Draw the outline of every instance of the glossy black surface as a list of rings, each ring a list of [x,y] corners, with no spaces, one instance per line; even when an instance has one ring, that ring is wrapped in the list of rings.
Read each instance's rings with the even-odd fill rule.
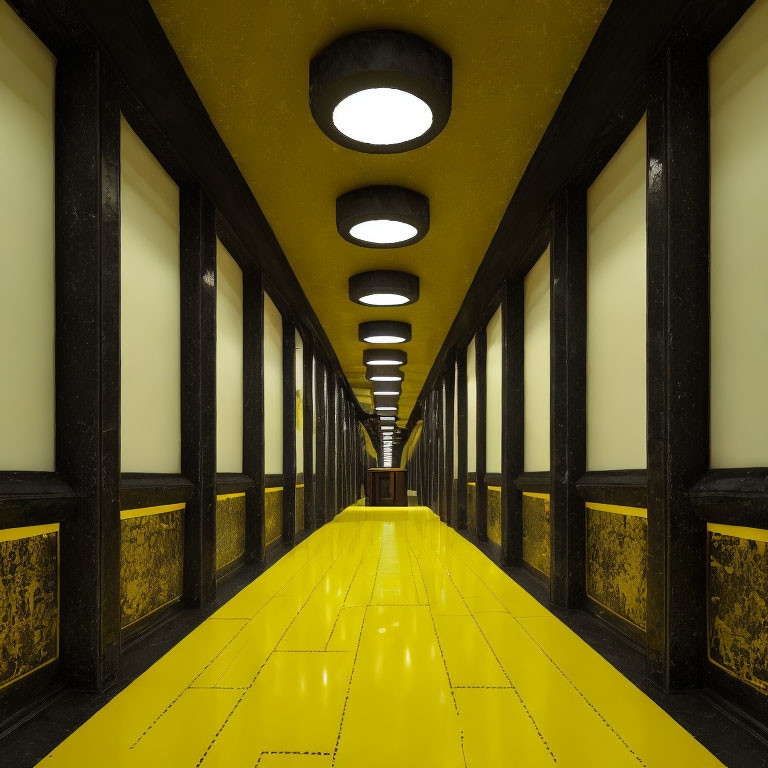
[[[563,607],[579,607],[583,601],[585,589],[585,539],[584,504],[577,491],[576,482],[584,473],[586,461],[586,197],[584,189],[565,189],[555,201],[550,253],[551,315],[550,495],[550,533],[551,537],[550,594],[553,604]]]

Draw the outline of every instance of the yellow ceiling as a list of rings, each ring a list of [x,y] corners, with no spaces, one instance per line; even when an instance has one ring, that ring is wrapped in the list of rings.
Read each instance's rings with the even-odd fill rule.
[[[404,423],[523,172],[609,4],[607,0],[255,0],[149,0],[207,110],[258,201],[331,342],[353,388],[367,388],[357,326],[362,320],[404,319],[413,325],[413,340],[401,347],[409,352],[398,419]],[[401,29],[423,36],[447,52],[453,59],[453,108],[447,128],[426,147],[395,155],[362,154],[336,145],[315,125],[308,106],[308,64],[313,55],[340,36],[371,27]],[[411,188],[430,197],[431,227],[427,236],[416,245],[392,250],[360,248],[343,240],[335,230],[335,199],[345,191],[373,184],[392,184]],[[414,305],[398,308],[367,308],[348,301],[347,278],[357,272],[381,268],[403,269],[421,278],[421,299]]]

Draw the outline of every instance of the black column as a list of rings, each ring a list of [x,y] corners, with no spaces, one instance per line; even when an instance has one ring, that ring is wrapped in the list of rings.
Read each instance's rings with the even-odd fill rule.
[[[709,211],[708,75],[706,57],[688,50],[667,50],[658,66],[657,88],[647,113],[648,147],[647,213],[648,239],[648,580],[647,625],[648,668],[651,678],[664,689],[698,684],[706,651],[706,527],[692,510],[688,490],[708,469],[709,431],[709,261],[708,257]]]
[[[487,368],[486,364],[487,352],[487,330],[485,326],[477,330],[475,337],[476,389],[476,495],[477,529],[478,538],[483,541],[487,540],[487,494],[485,477],[486,469],[486,440]]]
[[[336,504],[337,454],[337,389],[335,377],[328,369],[326,373],[327,381],[327,438],[326,461],[326,493],[325,516],[326,521],[332,520],[337,512]]]
[[[69,680],[102,691],[117,680],[120,650],[120,250],[120,112],[116,83],[95,46],[81,47],[58,57],[56,77],[55,218],[56,244],[56,467],[78,494],[78,511],[61,524],[61,657]]]
[[[468,428],[467,401],[467,363],[466,346],[457,351],[457,390],[458,440],[458,468],[457,491],[457,514],[456,529],[461,530],[467,528],[467,450]]]
[[[296,468],[296,397],[295,374],[295,325],[287,318],[283,318],[282,326],[283,332],[283,358],[282,362],[283,386],[283,454],[282,540],[293,547],[295,540],[295,502]]]
[[[264,331],[264,307],[263,276],[260,270],[243,269],[244,295],[244,415],[243,442],[243,472],[254,480],[255,485],[246,491],[246,562],[263,563],[265,555],[264,476],[264,365],[263,335]]]
[[[583,189],[564,189],[555,201],[551,253],[551,502],[550,510],[551,540],[550,596],[555,604],[565,607],[579,607],[583,602],[585,590],[585,508],[575,485],[585,472],[586,454],[586,194]]]
[[[453,488],[454,472],[454,431],[455,427],[454,418],[455,374],[455,354],[449,354],[445,379],[445,422],[446,426],[445,433],[445,471],[446,493],[446,520],[448,524],[455,527],[455,515],[454,511],[455,501]]]
[[[327,521],[327,436],[328,402],[327,379],[325,367],[317,357],[315,363],[315,385],[317,412],[316,416],[317,420],[315,445],[316,455],[315,490],[314,498],[315,506],[315,526],[319,527]]]
[[[308,334],[304,340],[303,355],[303,454],[304,478],[304,523],[307,531],[315,530],[316,524],[314,494],[314,426],[315,422],[314,403],[313,344]]]
[[[522,492],[515,486],[515,480],[524,470],[524,284],[522,280],[516,282],[506,281],[502,297],[502,493],[501,518],[501,564],[519,563],[522,558]]]
[[[183,372],[181,398],[181,472],[194,486],[193,494],[186,506],[184,528],[184,603],[188,606],[198,606],[214,600],[216,589],[216,254],[216,223],[215,210],[199,185],[183,185],[180,193],[181,291],[181,368]]]

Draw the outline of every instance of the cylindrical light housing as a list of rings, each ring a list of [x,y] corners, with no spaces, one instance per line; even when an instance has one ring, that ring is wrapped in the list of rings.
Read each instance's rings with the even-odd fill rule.
[[[409,323],[398,321],[378,320],[380,321],[368,321],[359,324],[358,335],[359,340],[367,343],[378,344],[404,343],[411,340],[411,327]]]
[[[393,248],[411,245],[422,239],[429,231],[429,201],[427,197],[409,189],[393,186],[372,186],[349,191],[336,200],[336,216],[337,230],[341,237],[355,245],[372,248]]]
[[[404,374],[397,366],[375,366],[367,368],[365,376],[369,381],[378,382],[398,382],[404,380]]]
[[[311,111],[318,125],[327,136],[340,145],[366,153],[396,153],[413,149],[431,141],[446,125],[451,111],[452,69],[451,58],[426,40],[406,32],[390,30],[369,30],[351,34],[333,42],[311,60],[309,71],[309,98]]]
[[[377,270],[357,274],[349,278],[349,297],[351,301],[367,306],[402,306],[414,303],[419,299],[419,277],[405,272],[390,270]]]
[[[377,382],[372,385],[372,392],[373,396],[399,396],[402,392],[402,386],[401,382],[394,382],[387,381],[383,382]],[[368,373],[374,375],[379,368],[369,369]]]

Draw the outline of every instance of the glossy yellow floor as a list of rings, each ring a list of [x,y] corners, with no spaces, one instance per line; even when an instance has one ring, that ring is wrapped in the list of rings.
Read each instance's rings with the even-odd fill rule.
[[[428,508],[352,508],[311,536],[240,593],[87,722],[41,763],[47,767],[278,768],[473,768],[559,766],[620,768],[624,766],[716,766],[721,764],[676,723],[464,539],[445,526]]]

